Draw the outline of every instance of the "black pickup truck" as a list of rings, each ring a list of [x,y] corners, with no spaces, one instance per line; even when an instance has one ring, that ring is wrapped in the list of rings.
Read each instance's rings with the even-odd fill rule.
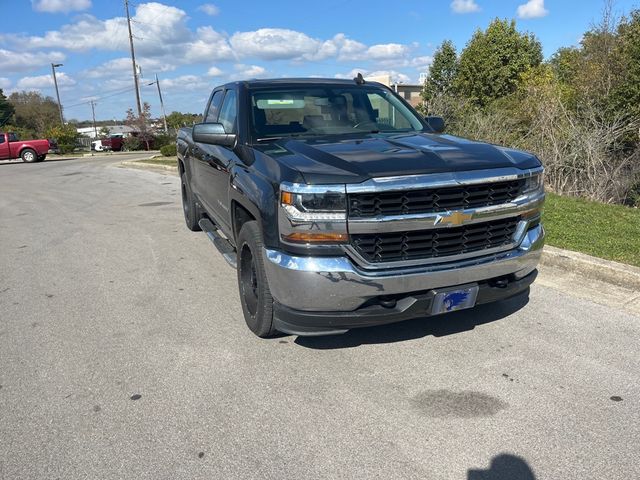
[[[445,313],[507,298],[525,291],[535,279],[544,239],[540,216],[544,200],[543,167],[533,154],[445,135],[443,118],[423,117],[385,85],[364,81],[360,76],[352,80],[298,79],[255,80],[230,83],[213,89],[204,113],[204,122],[178,132],[177,147],[185,221],[189,230],[204,230],[228,262],[236,268],[242,307],[248,328],[263,338],[279,332],[302,335],[336,334],[355,328]]]

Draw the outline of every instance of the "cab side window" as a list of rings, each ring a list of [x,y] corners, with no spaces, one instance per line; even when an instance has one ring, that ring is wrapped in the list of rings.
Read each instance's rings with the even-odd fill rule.
[[[213,96],[206,114],[204,122],[207,123],[213,123],[217,122],[218,115],[223,98],[223,91],[221,90],[216,92],[215,92]]]
[[[19,141],[18,137],[16,133],[9,133],[8,135],[9,139],[8,137],[9,142],[15,142]]]
[[[222,124],[226,133],[232,134],[237,132],[236,124],[237,112],[237,95],[235,90],[228,90],[226,94],[222,108],[219,117],[218,122]]]
[[[0,144],[3,144],[5,141],[5,136],[4,134],[0,134]]]

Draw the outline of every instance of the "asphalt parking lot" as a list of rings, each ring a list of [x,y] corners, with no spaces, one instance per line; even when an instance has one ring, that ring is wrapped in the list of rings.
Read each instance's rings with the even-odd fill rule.
[[[640,316],[609,303],[602,305],[581,280],[546,282],[544,270],[528,296],[441,317],[357,331],[334,337],[257,339],[245,327],[238,298],[235,273],[214,250],[205,235],[188,232],[182,218],[178,179],[174,175],[118,167],[117,156],[31,164],[0,164],[0,479],[216,479],[236,478],[275,479],[342,478],[491,480],[504,479],[640,479]],[[601,293],[615,299],[613,291]]]

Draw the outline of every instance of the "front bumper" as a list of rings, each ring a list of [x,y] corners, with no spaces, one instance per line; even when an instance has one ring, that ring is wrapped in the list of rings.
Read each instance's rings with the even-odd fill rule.
[[[350,328],[405,319],[412,309],[405,299],[417,298],[431,290],[477,282],[481,284],[493,279],[508,278],[509,284],[521,286],[520,290],[500,289],[505,295],[495,298],[494,294],[489,295],[493,301],[513,295],[532,284],[535,274],[531,276],[539,262],[544,242],[544,229],[539,225],[528,231],[517,248],[504,252],[453,262],[375,271],[362,269],[345,256],[335,257],[312,257],[292,256],[276,250],[264,249],[264,262],[271,293],[276,302],[274,311],[276,323],[283,330],[289,333],[311,333],[325,329],[340,331]],[[348,318],[366,317],[364,310],[376,305],[377,300],[398,299],[394,308],[389,308],[383,322],[374,318],[369,322],[349,322]],[[296,331],[296,317],[308,319]],[[402,310],[403,300],[407,307]]]

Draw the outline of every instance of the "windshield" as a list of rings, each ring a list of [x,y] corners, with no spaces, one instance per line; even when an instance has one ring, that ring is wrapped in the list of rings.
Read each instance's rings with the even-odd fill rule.
[[[414,113],[409,109],[389,91],[378,87],[356,86],[311,86],[256,90],[251,93],[252,111],[252,122],[254,137],[258,141],[276,137],[358,133],[365,132],[388,132],[397,133],[423,130],[424,126]]]

